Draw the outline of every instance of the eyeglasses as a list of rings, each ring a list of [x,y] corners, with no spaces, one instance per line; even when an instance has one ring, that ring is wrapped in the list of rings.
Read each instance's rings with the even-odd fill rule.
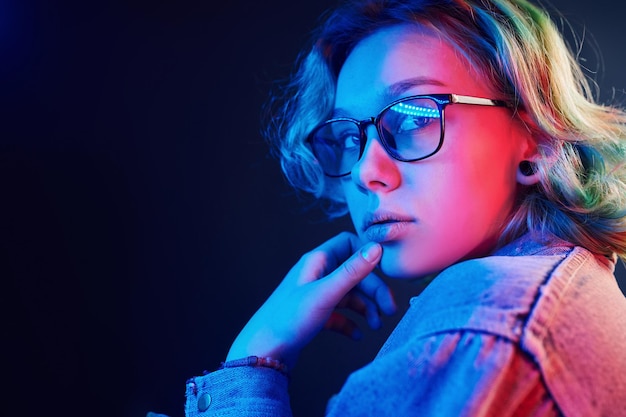
[[[346,117],[335,118],[324,122],[313,130],[308,137],[313,153],[325,174],[330,177],[341,177],[349,174],[364,152],[367,139],[366,126],[372,125],[376,126],[380,141],[387,153],[397,161],[412,162],[425,159],[437,153],[442,147],[444,136],[444,108],[450,104],[462,104],[507,107],[504,101],[453,94],[411,95],[395,101],[383,108],[378,115],[361,121]]]

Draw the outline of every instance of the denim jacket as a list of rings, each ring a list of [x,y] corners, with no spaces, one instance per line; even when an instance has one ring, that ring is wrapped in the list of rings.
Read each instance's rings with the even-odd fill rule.
[[[340,391],[328,403],[327,416],[366,416],[626,416],[626,299],[620,290],[613,274],[616,259],[594,255],[585,249],[556,239],[541,243],[526,236],[497,251],[491,256],[458,263],[441,272],[419,296],[413,298],[409,309],[372,362],[351,374]],[[225,368],[187,382],[185,412],[188,417],[230,416],[291,417],[286,377],[274,369],[255,367]]]

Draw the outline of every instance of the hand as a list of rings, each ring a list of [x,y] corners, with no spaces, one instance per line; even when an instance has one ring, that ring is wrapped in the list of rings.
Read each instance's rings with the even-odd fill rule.
[[[380,325],[379,311],[389,314],[395,313],[395,304],[389,288],[372,272],[382,257],[382,247],[377,243],[369,243],[361,247],[356,235],[344,231],[303,256],[246,325],[231,347],[227,360],[237,359],[252,355],[275,358],[292,367],[301,349],[324,327],[337,331],[356,338],[359,332],[355,322],[338,313],[337,308],[351,309],[364,316],[371,327],[376,328]]]

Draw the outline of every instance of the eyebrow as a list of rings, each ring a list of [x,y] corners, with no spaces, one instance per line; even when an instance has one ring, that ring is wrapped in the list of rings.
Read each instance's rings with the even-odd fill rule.
[[[445,86],[444,83],[436,79],[425,77],[416,77],[400,81],[393,84],[386,88],[383,94],[384,98],[389,101],[393,101],[408,90],[415,87],[420,86],[426,85],[439,86]]]
[[[415,77],[396,82],[385,89],[381,95],[381,100],[386,103],[389,103],[399,98],[407,91],[415,87],[427,85],[436,86],[445,86],[446,84],[434,78],[422,77]],[[341,108],[335,108],[332,113],[332,117],[349,117],[349,112]]]

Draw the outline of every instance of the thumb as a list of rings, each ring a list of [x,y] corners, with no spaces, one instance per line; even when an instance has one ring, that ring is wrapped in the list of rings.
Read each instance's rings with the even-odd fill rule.
[[[372,272],[380,260],[382,255],[382,246],[378,243],[370,242],[355,253],[338,267],[335,271],[326,277],[321,284],[325,299],[334,304],[338,303],[346,294]]]

